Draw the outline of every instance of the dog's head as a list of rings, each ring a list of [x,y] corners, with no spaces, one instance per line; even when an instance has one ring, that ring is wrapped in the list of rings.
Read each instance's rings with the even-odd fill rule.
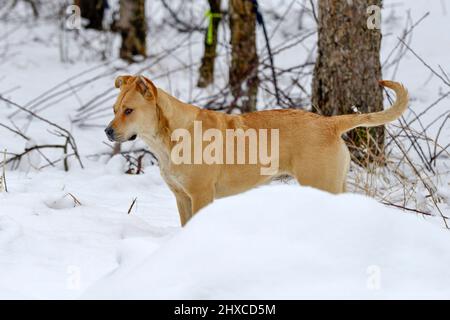
[[[114,118],[105,130],[106,135],[110,141],[123,142],[136,139],[138,135],[142,134],[146,128],[151,127],[156,119],[156,111],[157,89],[153,83],[148,79],[142,76],[125,76],[119,76],[115,81],[115,87],[121,90],[114,106]]]

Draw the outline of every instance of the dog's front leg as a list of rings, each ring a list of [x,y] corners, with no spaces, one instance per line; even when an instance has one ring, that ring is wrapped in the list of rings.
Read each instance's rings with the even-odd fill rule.
[[[174,193],[176,198],[178,210],[179,212],[181,225],[185,227],[186,224],[192,216],[193,215],[192,210],[192,202],[190,197],[185,192],[181,191],[177,191],[175,192]]]
[[[187,222],[191,219],[194,214],[207,205],[214,201],[214,187],[210,186],[209,187],[205,186],[201,188],[199,184],[191,184],[182,187],[178,184],[172,183],[169,186],[175,196],[177,201],[177,205],[180,217],[181,226],[185,226]]]
[[[214,193],[207,189],[202,190],[202,191],[192,194],[191,195],[192,213],[194,214],[204,207],[213,202],[214,198]]]

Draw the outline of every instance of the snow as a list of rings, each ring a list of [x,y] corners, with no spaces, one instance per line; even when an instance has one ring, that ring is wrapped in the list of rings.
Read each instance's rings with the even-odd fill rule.
[[[309,188],[301,188],[297,186],[267,186],[234,197],[219,200],[196,216],[182,232],[177,233],[145,259],[119,268],[90,288],[82,298],[135,299],[290,299],[308,298],[344,299],[353,298],[374,299],[411,298],[449,298],[450,254],[448,247],[450,235],[447,231],[438,229],[421,218],[386,208],[369,198],[351,194],[335,196]],[[137,248],[145,247],[144,243],[135,242]]]
[[[0,291],[3,297],[50,298],[187,298],[191,299],[252,298],[448,298],[450,273],[449,232],[418,216],[387,208],[367,197],[349,194],[337,196],[295,185],[273,185],[259,188],[237,196],[218,200],[194,217],[185,229],[179,230],[174,200],[161,179],[155,167],[149,167],[144,175],[107,174],[107,167],[79,170],[60,177],[60,172],[47,170],[30,179],[22,173],[10,173],[10,193],[1,193],[2,212],[9,212],[0,216],[0,270],[4,276],[0,277]],[[138,198],[137,210],[128,215],[127,210],[134,196]],[[66,195],[70,192],[82,203],[77,207]]]
[[[73,156],[69,158],[70,172],[64,172],[62,162],[41,168],[48,163],[38,151],[30,152],[18,167],[6,169],[8,193],[0,193],[0,299],[160,298],[359,298],[370,299],[393,298],[450,298],[449,232],[442,228],[441,220],[385,207],[373,199],[354,194],[335,196],[293,184],[276,183],[229,198],[218,200],[198,214],[184,229],[180,228],[175,199],[161,178],[157,167],[145,162],[143,175],[126,175],[127,163],[122,156],[111,157],[103,130],[112,117],[111,107],[117,92],[112,85],[117,74],[143,72],[158,85],[185,101],[197,101],[200,106],[202,97],[216,91],[226,80],[228,59],[223,45],[216,66],[218,74],[217,85],[204,90],[195,88],[197,66],[191,62],[201,59],[203,34],[180,35],[164,22],[164,11],[158,3],[151,2],[152,17],[150,21],[151,63],[130,66],[109,55],[107,62],[99,61],[98,52],[105,49],[107,39],[100,37],[88,47],[78,44],[97,35],[82,31],[81,37],[65,34],[69,62],[60,62],[61,33],[52,19],[22,22],[16,9],[13,21],[0,21],[0,94],[35,111],[70,131],[76,140],[84,166],[82,170]],[[446,31],[450,26],[449,11],[442,10],[444,1],[433,2],[386,0],[384,12],[382,62],[396,44],[409,15],[414,23],[429,11],[431,15],[415,28],[409,45],[438,70],[440,64],[448,73],[450,45]],[[384,77],[401,81],[409,88],[412,99],[411,109],[419,114],[448,89],[408,51],[397,68],[384,69]],[[0,123],[10,124],[10,118],[30,139],[26,140],[0,127],[0,151],[18,152],[37,144],[62,143],[63,139],[53,136],[50,126],[17,112],[13,106],[0,102]],[[298,11],[302,5],[297,2],[280,25],[267,14],[268,32],[276,31],[271,39],[274,49],[285,44],[287,38],[299,32],[310,33],[313,22],[310,17],[299,22]],[[450,163],[448,157],[438,161],[438,193],[443,200],[437,205],[450,217]],[[285,67],[313,60],[307,53],[316,39],[313,35],[304,43],[275,57],[275,64]],[[449,109],[449,96],[426,113],[423,119],[427,124]],[[276,9],[283,16],[291,0],[261,1],[262,10]],[[183,18],[201,22],[205,7],[196,7],[192,10],[185,10]],[[426,192],[415,185],[417,207],[425,210]],[[261,91],[259,99],[262,109],[273,103],[274,99]],[[442,129],[440,144],[445,146],[450,140],[450,125]],[[68,92],[52,97],[40,95],[55,86]],[[62,150],[46,150],[45,155],[53,160],[61,160]],[[98,96],[102,97],[98,110],[93,103],[86,111],[79,108]],[[123,145],[124,150],[145,147],[141,141]],[[304,74],[298,81],[306,88],[310,87],[310,75]],[[279,78],[281,86],[290,86],[292,78]],[[427,131],[432,137],[438,132],[439,126],[432,126]],[[228,35],[221,30],[221,43],[228,44]],[[85,115],[89,118],[74,125],[73,120]],[[111,51],[116,53],[118,42],[114,38]],[[175,45],[170,55],[160,55]],[[381,183],[393,184],[398,182],[393,179]],[[414,115],[409,111],[404,117],[411,119]],[[129,208],[135,198],[136,203],[128,215]],[[403,188],[395,192],[403,198]],[[265,45],[259,36],[261,52]],[[183,37],[187,42],[177,43]]]
[[[34,175],[31,179],[28,174],[21,172],[10,172],[7,176],[10,193],[0,193],[0,269],[2,273],[0,280],[0,297],[10,297],[3,292],[16,292],[27,298],[51,299],[76,298],[93,282],[118,267],[120,260],[117,251],[131,246],[134,237],[146,237],[140,242],[148,244],[139,253],[144,254],[167,236],[179,229],[175,200],[159,176],[158,167],[150,167],[144,175],[132,176],[124,174],[110,173],[109,166],[100,166],[94,164],[85,170],[75,170],[66,174],[58,170],[46,170]],[[127,212],[135,196],[137,200],[137,206],[128,216]],[[73,277],[80,277],[79,285],[69,285]],[[122,255],[127,258],[133,256],[133,248],[127,252]],[[69,193],[73,195],[82,205],[76,205]],[[136,208],[142,214],[136,214]]]

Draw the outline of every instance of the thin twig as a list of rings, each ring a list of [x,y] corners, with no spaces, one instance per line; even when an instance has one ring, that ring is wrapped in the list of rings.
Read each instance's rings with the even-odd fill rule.
[[[424,61],[424,59],[417,54],[414,50],[405,43],[402,39],[398,38],[408,50],[410,50],[416,58],[420,61],[435,75],[442,80],[443,83],[450,87],[450,82],[448,81],[441,75],[432,68],[428,63]]]
[[[67,193],[67,195],[71,197],[73,199],[75,207],[76,206],[82,206],[82,203],[71,193]]]
[[[137,198],[138,197],[134,198],[129,208],[127,213],[128,215],[132,213],[131,212],[137,200]]]
[[[8,192],[7,182],[6,181],[6,157],[7,151],[5,148],[4,153],[2,169],[2,179],[3,188],[5,192]],[[0,191],[2,191],[1,189]]]
[[[393,203],[384,201],[381,202],[381,203],[386,205],[391,206],[402,209],[404,210],[413,212],[421,214],[427,216],[434,216],[433,214],[429,213],[419,210],[411,208],[405,207],[406,206],[397,205]],[[448,217],[444,216],[443,215],[444,219],[449,219]]]

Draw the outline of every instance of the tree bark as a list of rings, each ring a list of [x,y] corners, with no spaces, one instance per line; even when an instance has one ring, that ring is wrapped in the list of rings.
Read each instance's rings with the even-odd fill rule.
[[[382,36],[380,30],[368,28],[367,23],[368,18],[367,9],[370,5],[382,5],[382,0],[355,0],[349,1],[319,0],[319,22],[318,57],[315,65],[312,92],[312,99],[313,109],[324,115],[352,114],[355,106],[359,112],[364,113],[374,112],[383,110],[383,102],[382,89],[377,82],[381,79],[380,48]],[[375,160],[382,161],[384,140],[384,127],[370,128],[358,128],[348,133],[348,141],[354,160],[358,159],[360,164],[365,165]]]
[[[231,92],[234,98],[234,104],[243,112],[251,112],[256,110],[257,96],[259,80],[258,77],[258,64],[259,64],[256,45],[256,14],[253,2],[246,0],[230,0],[229,6],[230,14],[231,43],[232,49],[231,65],[229,73],[229,81]]]
[[[145,12],[145,0],[120,0],[120,17],[117,26],[121,33],[122,39],[122,44],[120,50],[120,57],[128,61],[133,62],[135,56],[140,55],[145,57],[147,53],[146,50],[146,44],[147,26]]]
[[[216,55],[216,50],[218,39],[218,29],[221,18],[220,16],[221,14],[221,0],[209,0],[210,10],[208,17],[209,25],[205,33],[204,48],[204,54],[199,71],[199,77],[197,86],[201,88],[205,88],[206,87],[214,82],[214,66]]]
[[[85,27],[98,30],[103,30],[103,22],[105,9],[107,8],[107,0],[75,0],[75,5],[79,6],[81,11],[81,16],[89,21],[89,24]]]

